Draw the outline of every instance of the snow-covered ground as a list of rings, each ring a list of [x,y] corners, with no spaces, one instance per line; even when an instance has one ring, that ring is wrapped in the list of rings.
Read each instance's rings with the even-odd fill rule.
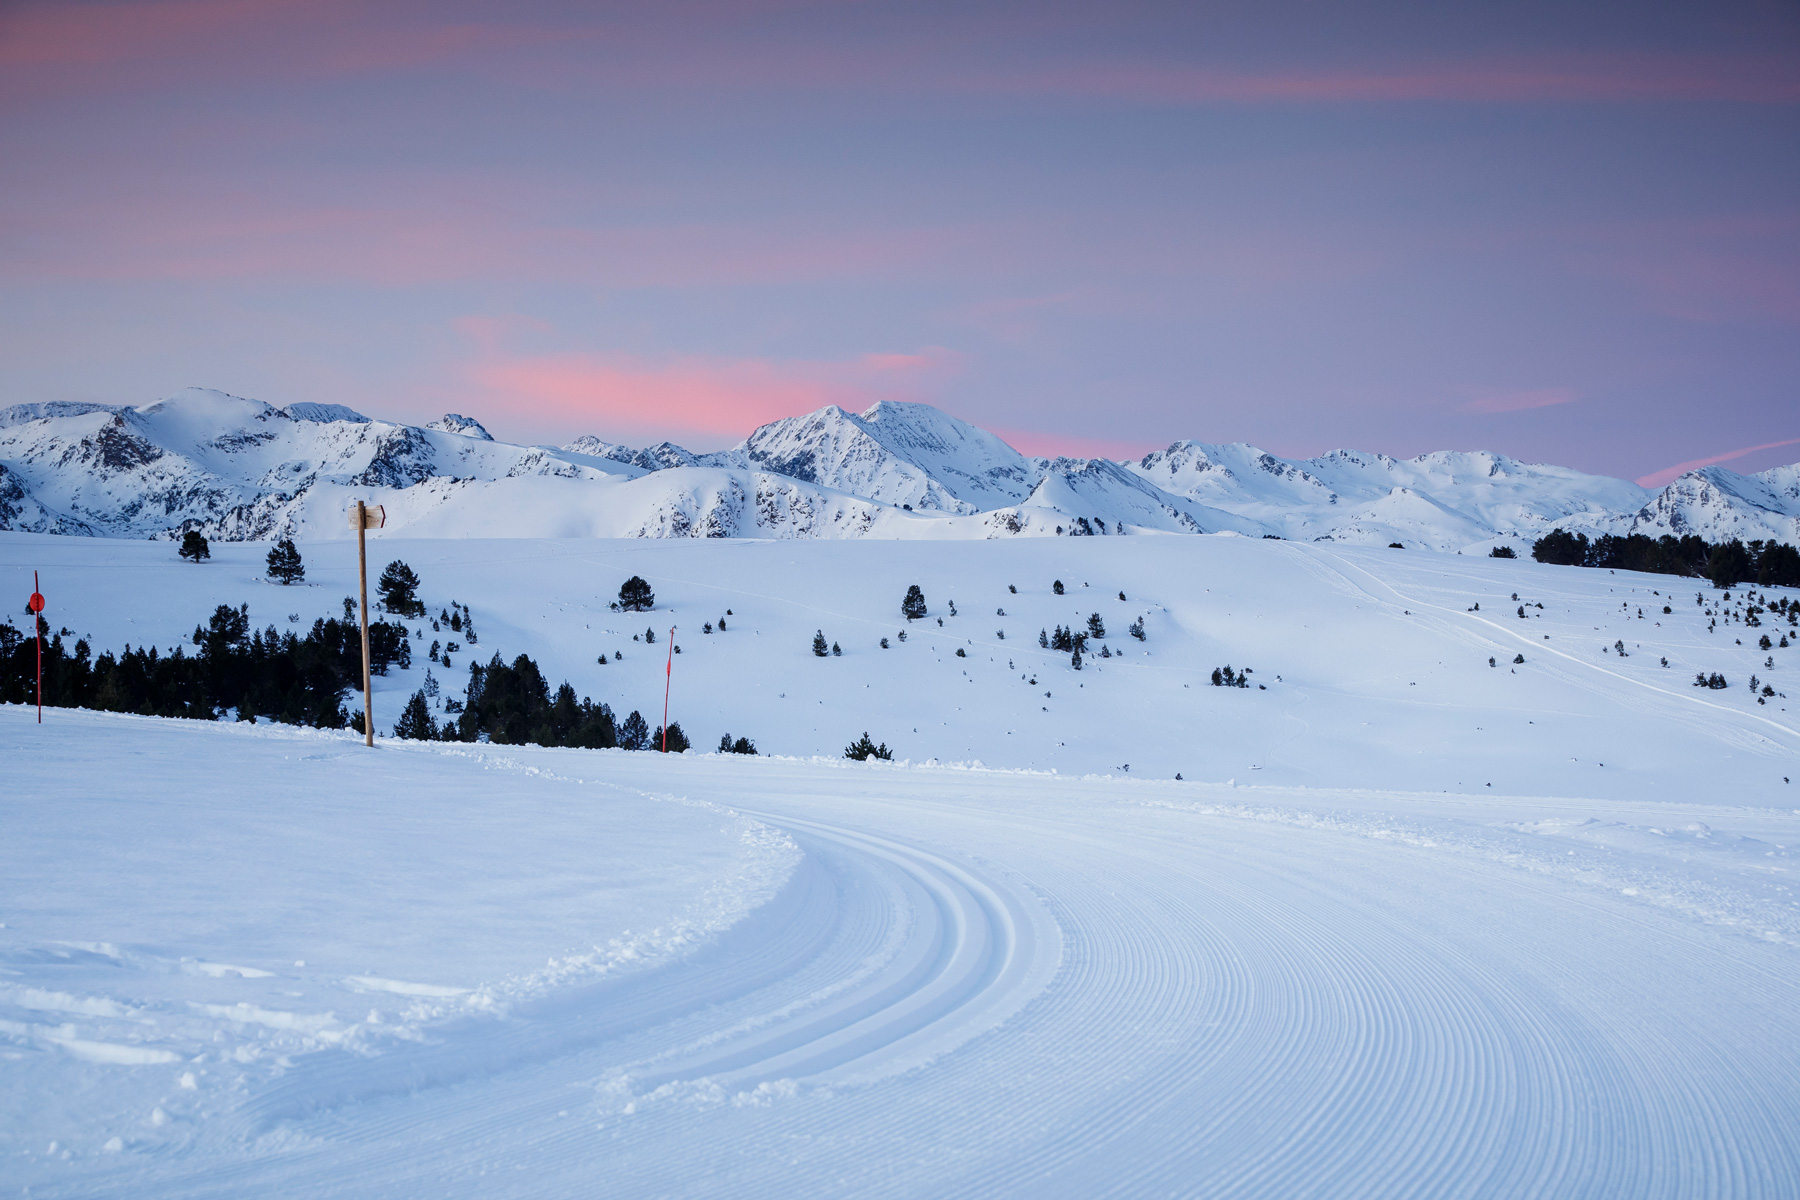
[[[1692,581],[1495,560],[1216,537],[885,543],[407,541],[382,534],[370,552],[418,569],[427,605],[469,604],[481,638],[437,676],[454,692],[471,655],[528,653],[596,699],[659,719],[668,626],[677,626],[672,712],[702,748],[743,733],[774,759],[359,741],[347,734],[73,712],[1,708],[0,1179],[36,1195],[1372,1195],[1784,1196],[1800,1191],[1800,918],[1791,871],[1800,827],[1800,728],[1788,697],[1751,698],[1751,671],[1785,693],[1794,656],[1724,615],[1740,605]],[[103,646],[176,643],[217,603],[248,602],[257,625],[337,613],[355,578],[345,543],[304,544],[309,586],[262,583],[261,545],[217,545],[208,564],[177,563],[169,544],[0,534],[0,585],[22,596],[39,567],[53,621]],[[1119,654],[1073,670],[1036,633],[1095,613]],[[423,656],[377,684],[382,728],[425,675]],[[634,572],[656,588],[657,612],[620,616],[606,604]],[[861,765],[835,757],[865,728],[906,762]],[[898,602],[916,581],[932,615],[907,627]],[[1229,662],[1264,686],[1213,688],[1210,671]],[[1695,671],[1724,673],[1729,690],[1694,690]],[[844,654],[811,656],[815,628]]]

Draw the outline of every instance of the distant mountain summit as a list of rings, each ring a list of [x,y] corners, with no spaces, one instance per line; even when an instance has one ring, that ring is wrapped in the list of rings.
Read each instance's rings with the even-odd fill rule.
[[[210,389],[191,388],[143,406],[51,401],[0,408],[0,529],[80,535],[170,538],[189,528],[224,540],[348,537],[341,511],[356,496],[385,503],[392,527],[416,536],[973,538],[1221,533],[1479,552],[1495,544],[1523,545],[1557,526],[1588,533],[1699,534],[1711,540],[1764,538],[1800,544],[1800,465],[1746,476],[1713,467],[1690,473],[1656,493],[1624,481],[1482,452],[1438,452],[1406,460],[1347,450],[1292,462],[1247,445],[1180,441],[1135,461],[1026,457],[993,434],[924,404],[883,401],[855,415],[835,406],[762,425],[731,450],[698,454],[669,442],[637,449],[589,434],[559,448],[500,443],[474,418],[452,413],[420,426],[377,420],[338,404],[296,403],[284,408]]]
[[[1629,531],[1651,536],[1696,534],[1709,541],[1765,539],[1800,545],[1800,463],[1745,476],[1717,467],[1706,467],[1679,477],[1641,507],[1630,522]]]
[[[835,405],[761,426],[736,448],[750,464],[808,482],[919,511],[971,514],[1016,503],[1028,495],[1040,472],[1032,463],[996,436],[924,404],[883,401],[854,416]]]
[[[457,413],[448,413],[437,420],[427,424],[424,428],[439,431],[459,434],[487,441],[494,440],[485,428],[475,419]]]

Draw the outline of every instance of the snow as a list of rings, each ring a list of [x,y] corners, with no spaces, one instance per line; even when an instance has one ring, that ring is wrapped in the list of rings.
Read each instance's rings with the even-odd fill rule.
[[[1305,540],[1320,538],[1384,546],[1393,541],[1447,552],[1483,543],[1526,544],[1557,526],[1584,531],[1613,531],[1621,516],[1643,505],[1651,493],[1633,484],[1553,466],[1529,465],[1490,452],[1437,452],[1402,461],[1383,455],[1340,450],[1309,460],[1291,463],[1244,444],[1219,446],[1187,441],[1146,456],[1130,468],[1160,488],[1262,524],[1262,531]]]
[[[461,414],[448,413],[437,420],[427,424],[424,428],[459,434],[490,442],[494,440],[485,428],[475,419]]]
[[[1744,476],[1719,467],[1703,468],[1677,478],[1647,504],[1632,520],[1630,532],[1651,536],[1696,534],[1710,541],[1770,539],[1800,546],[1800,464]]]
[[[1216,533],[1477,553],[1501,544],[1520,550],[1556,526],[1587,533],[1702,531],[1707,537],[1800,539],[1800,467],[1741,477],[1715,467],[1685,475],[1655,495],[1630,483],[1484,452],[1437,452],[1406,461],[1345,450],[1294,463],[1249,446],[1180,441],[1135,462],[1022,456],[994,435],[926,405],[883,401],[856,415],[834,406],[763,425],[732,449],[699,455],[668,442],[636,449],[589,434],[558,448],[499,443],[474,419],[452,413],[421,427],[372,419],[338,404],[296,403],[281,409],[209,389],[191,388],[141,408],[50,401],[0,410],[0,530],[168,539],[191,527],[222,541],[344,536],[341,504],[349,490],[400,511],[435,536],[860,538],[954,540],[1056,536],[1056,531]]]
[[[1793,890],[1800,724],[1785,694],[1759,706],[1743,684],[1752,669],[1785,693],[1796,650],[1761,652],[1721,600],[1694,581],[1501,560],[1243,537],[1143,536],[983,541],[408,539],[393,525],[370,537],[372,567],[402,557],[420,573],[426,605],[469,604],[481,639],[436,676],[454,692],[471,655],[526,653],[597,700],[660,719],[667,629],[677,628],[671,711],[703,750],[728,729],[774,757],[378,742],[345,733],[77,712],[0,706],[6,835],[0,848],[0,1177],[36,1195],[1089,1195],[1789,1195],[1799,1189],[1800,913]],[[307,586],[263,582],[260,545],[220,544],[197,566],[161,542],[0,533],[0,591],[41,572],[51,621],[104,646],[178,643],[215,604],[247,602],[257,626],[338,612],[355,579],[347,542],[303,542]],[[1102,613],[1109,653],[1076,671],[1035,634]],[[380,729],[424,678],[427,624],[413,670],[375,679]],[[616,615],[607,604],[632,573],[655,587],[655,612]],[[864,730],[896,749],[895,763],[847,763],[840,749]],[[908,625],[898,605],[908,583],[922,586],[931,614]],[[1248,690],[1208,685],[1223,664],[1255,668]],[[1726,692],[1689,687],[1699,669],[1728,675]],[[845,647],[842,657],[811,656],[814,629]]]

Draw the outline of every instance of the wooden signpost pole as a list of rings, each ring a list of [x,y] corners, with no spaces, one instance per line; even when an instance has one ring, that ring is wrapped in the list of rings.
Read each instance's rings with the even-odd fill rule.
[[[665,688],[665,704],[663,716],[661,752],[666,753],[668,748],[668,719],[669,693],[672,682],[672,658],[675,646],[674,640],[675,632],[675,627],[671,626],[669,630]]]
[[[350,523],[357,533],[359,558],[359,582],[361,617],[362,677],[365,706],[364,713],[365,744],[373,748],[372,697],[370,654],[369,615],[367,595],[366,530],[370,528],[382,528],[385,522],[384,506],[370,507],[358,499],[349,511]]]

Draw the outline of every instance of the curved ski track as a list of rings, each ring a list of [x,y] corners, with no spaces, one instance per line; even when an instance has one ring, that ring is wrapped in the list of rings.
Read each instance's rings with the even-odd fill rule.
[[[1792,952],[1491,863],[1325,831],[1266,827],[1032,777],[841,771],[771,764],[747,784],[744,810],[794,836],[806,859],[777,899],[693,958],[599,983],[374,1059],[321,1053],[246,1102],[214,1160],[195,1145],[128,1180],[135,1195],[537,1195],[1572,1196],[1776,1196],[1800,1194],[1800,975]]]

